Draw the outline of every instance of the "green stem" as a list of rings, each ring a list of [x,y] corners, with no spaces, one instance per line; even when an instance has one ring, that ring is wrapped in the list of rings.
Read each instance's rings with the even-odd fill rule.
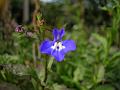
[[[46,83],[47,81],[48,71],[47,67],[48,63],[47,61],[47,57],[46,55],[45,64],[45,76],[43,81],[45,84],[44,88],[43,86],[42,89],[43,90],[45,90]]]
[[[44,83],[46,83],[47,79],[48,70],[47,67],[47,63],[48,65],[47,60],[45,60],[45,74]]]

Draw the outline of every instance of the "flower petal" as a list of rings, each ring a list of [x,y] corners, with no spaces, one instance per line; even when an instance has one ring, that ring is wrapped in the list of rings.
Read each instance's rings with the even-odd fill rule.
[[[51,53],[53,49],[50,47],[55,43],[52,41],[46,40],[41,44],[40,49],[40,51],[41,53],[45,53],[51,55]]]
[[[61,40],[63,36],[64,36],[65,32],[64,28],[62,28],[59,33],[60,37]]]
[[[61,62],[64,58],[65,54],[63,50],[60,51],[54,50],[51,55],[59,62]]]
[[[74,41],[72,40],[66,40],[62,42],[63,46],[65,46],[64,50],[63,48],[64,52],[65,53],[66,53],[70,51],[74,51],[76,49],[76,45]]]
[[[59,30],[56,28],[54,28],[53,31],[54,41],[58,40],[59,38]]]

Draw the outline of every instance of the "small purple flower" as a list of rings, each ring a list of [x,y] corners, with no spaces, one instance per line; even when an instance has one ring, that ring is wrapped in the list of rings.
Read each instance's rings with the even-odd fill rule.
[[[76,45],[74,41],[72,40],[68,40],[62,41],[62,37],[64,36],[65,32],[65,30],[64,29],[58,30],[59,29],[55,29],[53,30],[54,40],[53,41],[47,40],[46,40],[41,44],[40,49],[41,53],[43,53],[53,56],[56,60],[60,62],[61,61],[63,60],[66,53],[70,51],[74,51],[76,49]]]
[[[15,31],[20,33],[23,32],[24,32],[24,30],[22,26],[23,25],[18,25],[15,30]]]

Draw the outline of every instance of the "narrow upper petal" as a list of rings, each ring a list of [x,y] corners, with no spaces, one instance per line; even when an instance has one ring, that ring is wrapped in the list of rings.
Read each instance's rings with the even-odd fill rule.
[[[40,49],[40,51],[41,53],[45,53],[51,55],[51,53],[53,49],[50,47],[55,43],[52,41],[46,40],[41,44]]]
[[[64,53],[66,53],[70,51],[74,51],[76,49],[76,45],[74,41],[72,40],[66,40],[62,42],[62,45],[66,47],[62,50],[64,50]]]
[[[60,51],[54,50],[51,55],[59,62],[61,62],[64,58],[65,54],[63,50]]]
[[[53,31],[54,41],[57,41],[59,38],[59,30],[57,28],[53,29]]]
[[[61,40],[63,36],[64,36],[65,32],[64,28],[63,27],[59,32],[60,38]]]

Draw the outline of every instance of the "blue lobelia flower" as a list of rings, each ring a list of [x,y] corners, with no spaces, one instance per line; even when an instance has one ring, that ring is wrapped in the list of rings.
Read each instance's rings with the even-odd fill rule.
[[[54,40],[53,41],[47,40],[46,40],[41,44],[40,48],[40,52],[43,53],[53,56],[56,60],[60,62],[61,61],[63,60],[65,55],[67,52],[72,51],[76,49],[76,45],[74,41],[72,40],[66,40],[62,41],[62,37],[64,36],[65,32],[66,31],[62,28],[61,30],[55,29],[53,29]]]

